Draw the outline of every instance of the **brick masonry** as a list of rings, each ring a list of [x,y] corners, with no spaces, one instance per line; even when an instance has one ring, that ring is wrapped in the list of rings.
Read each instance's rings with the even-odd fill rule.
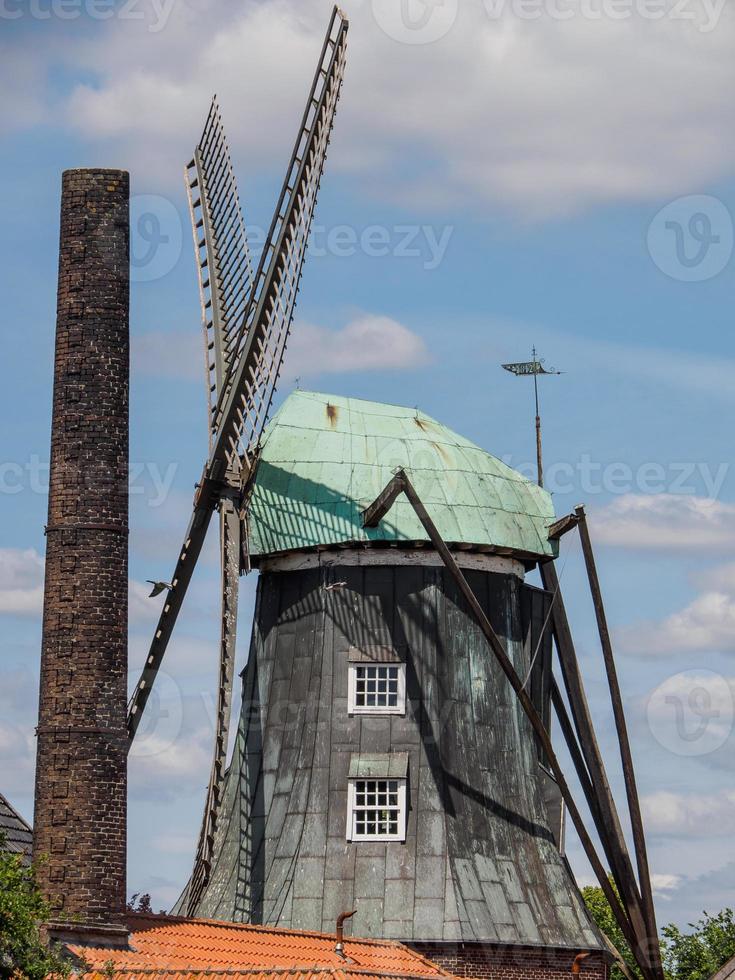
[[[45,856],[39,868],[39,884],[52,905],[57,922],[99,928],[121,926],[126,894],[126,761],[128,516],[129,340],[129,175],[118,170],[72,170],[63,174],[52,432],[35,803],[34,857]]]
[[[480,943],[411,943],[410,946],[455,976],[480,980],[563,980],[570,980],[576,951],[547,948],[495,945]],[[600,953],[596,953],[579,963],[579,980],[607,980],[608,970],[606,961]]]

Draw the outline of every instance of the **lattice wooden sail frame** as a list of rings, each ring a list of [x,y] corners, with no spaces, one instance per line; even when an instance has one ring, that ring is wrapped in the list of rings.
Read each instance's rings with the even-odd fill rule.
[[[212,416],[210,451],[194,501],[193,512],[142,674],[130,700],[127,729],[132,740],[137,730],[200,553],[213,512],[230,489],[232,473],[240,473],[242,500],[247,500],[247,484],[252,478],[260,439],[267,420],[280,371],[293,316],[309,234],[346,65],[347,20],[335,6],[330,22],[285,180],[245,309],[236,331],[220,326],[221,355],[207,371],[215,383],[216,403]],[[211,273],[215,262],[227,261],[209,248],[196,242],[201,261],[206,256],[210,280],[203,292],[203,307],[207,311],[212,289]],[[224,177],[225,183],[231,179],[231,168]],[[222,380],[217,387],[218,364]],[[217,343],[213,324],[211,339]],[[193,198],[192,209],[201,207]],[[242,261],[233,267],[244,268]]]
[[[338,9],[334,9],[325,41],[285,180],[255,277],[253,292],[247,315],[241,323],[235,345],[236,354],[226,373],[214,421],[213,462],[230,466],[239,458],[253,464],[258,444],[270,410],[288,338],[315,206],[346,65],[347,21]]]
[[[186,169],[186,184],[197,265],[204,335],[208,401],[209,405],[208,422],[210,435],[223,379],[234,358],[233,347],[250,300],[253,282],[253,267],[240,200],[216,95],[212,101],[203,132],[192,159]]]

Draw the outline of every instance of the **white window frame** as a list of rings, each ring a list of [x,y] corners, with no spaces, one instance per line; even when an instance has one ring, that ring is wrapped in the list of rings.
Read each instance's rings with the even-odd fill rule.
[[[380,777],[357,777],[348,779],[347,806],[347,818],[346,839],[351,842],[376,841],[386,841],[405,842],[406,836],[407,810],[407,777]],[[356,821],[357,813],[367,808],[362,807],[358,810],[356,803],[356,788],[358,782],[393,782],[397,783],[398,805],[398,828],[396,834],[358,834],[356,830]]]
[[[405,715],[406,709],[406,662],[390,661],[351,661],[348,665],[348,714],[393,715]],[[397,702],[396,706],[369,706],[357,704],[357,672],[359,668],[368,668],[370,667],[382,668],[381,667],[398,669],[398,681]]]

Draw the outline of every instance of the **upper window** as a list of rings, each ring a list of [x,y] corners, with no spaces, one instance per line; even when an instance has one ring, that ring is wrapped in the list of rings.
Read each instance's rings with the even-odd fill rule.
[[[382,663],[358,662],[349,664],[348,679],[348,712],[353,713],[378,713],[401,714],[405,713],[406,692],[404,663]]]

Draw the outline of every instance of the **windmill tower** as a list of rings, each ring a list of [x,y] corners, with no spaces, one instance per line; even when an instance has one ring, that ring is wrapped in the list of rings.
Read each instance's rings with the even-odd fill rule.
[[[295,391],[266,426],[291,324],[316,198],[345,67],[347,21],[334,9],[264,253],[254,273],[219,109],[214,102],[187,174],[200,281],[210,396],[210,448],[187,531],[144,670],[130,703],[127,731],[134,737],[215,510],[219,512],[222,570],[220,672],[214,753],[203,821],[192,874],[175,910],[181,914],[331,931],[339,915],[357,908],[350,925],[355,934],[403,939],[461,974],[513,977],[563,976],[584,961],[588,976],[605,976],[604,942],[590,921],[562,852],[561,798],[646,980],[663,980],[655,953],[655,931],[639,814],[630,806],[639,872],[636,880],[589,715],[554,565],[560,536],[577,527],[587,535],[582,511],[556,521],[549,494],[487,453],[418,410]],[[259,571],[256,609],[233,756],[226,767],[239,575],[253,566]],[[559,765],[549,732],[554,707],[620,897],[615,893]],[[563,693],[552,671],[552,639],[562,667]],[[526,573],[541,567],[544,589],[526,584]]]
[[[530,728],[487,650],[481,633],[408,502],[397,504],[377,529],[363,527],[362,513],[392,477],[396,462],[403,462],[444,537],[458,549],[458,559],[523,677],[531,671],[530,685],[541,712],[548,713],[550,634],[541,641],[541,626],[548,612],[549,595],[523,583],[527,567],[556,553],[546,531],[553,515],[548,495],[487,453],[418,411],[296,390],[290,395],[265,432],[249,509],[250,556],[260,571],[256,612],[235,749],[227,778],[209,883],[190,910],[203,916],[330,931],[340,911],[357,908],[352,927],[357,934],[401,938],[428,950],[492,944],[600,951],[600,939],[590,924],[558,848],[543,797],[546,775]]]

